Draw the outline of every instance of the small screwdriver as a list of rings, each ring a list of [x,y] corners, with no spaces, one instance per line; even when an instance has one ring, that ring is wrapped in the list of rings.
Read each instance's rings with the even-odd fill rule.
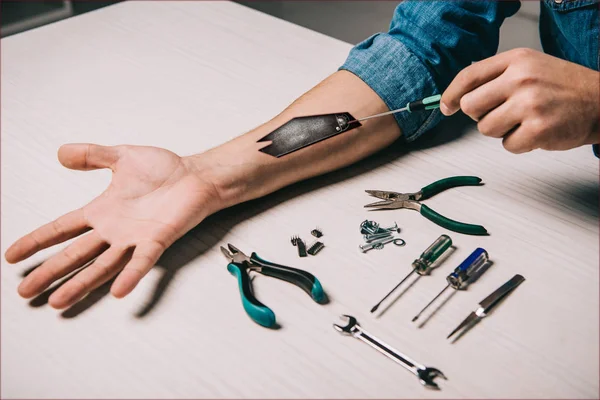
[[[413,270],[403,279],[378,303],[370,310],[371,313],[375,312],[381,304],[384,301],[415,272],[421,276],[429,273],[432,265],[452,244],[452,241],[450,237],[446,235],[441,235],[438,239],[429,246],[412,264]]]
[[[470,283],[472,276],[478,272],[480,268],[487,264],[489,259],[487,251],[482,248],[477,248],[450,274],[446,278],[448,285],[431,300],[412,320],[413,322],[417,320],[424,311],[450,287],[459,290],[466,288]]]
[[[427,110],[436,109],[440,107],[441,95],[438,94],[419,100],[407,103],[405,107],[398,109],[385,112],[361,118],[351,121],[347,122],[347,124],[384,116],[401,112],[406,111],[411,113],[415,111]]]

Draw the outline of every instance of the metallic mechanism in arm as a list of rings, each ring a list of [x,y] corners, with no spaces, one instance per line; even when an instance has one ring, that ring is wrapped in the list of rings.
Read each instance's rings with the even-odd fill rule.
[[[355,120],[353,116],[346,112],[329,114],[297,117],[292,119],[259,140],[257,142],[272,142],[258,151],[271,155],[275,157],[280,157],[334,136],[346,131],[359,127],[361,123]]]

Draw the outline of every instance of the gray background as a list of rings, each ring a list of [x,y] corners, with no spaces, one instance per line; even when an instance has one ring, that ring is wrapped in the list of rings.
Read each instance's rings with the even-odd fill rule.
[[[239,3],[282,19],[353,44],[357,43],[375,33],[387,30],[394,10],[399,1],[305,1],[236,1]],[[79,1],[71,2],[70,12],[58,14],[54,11],[62,7],[63,1],[0,1],[2,24],[2,37],[58,20],[92,11],[119,2],[117,1]],[[503,43],[520,43],[524,47],[539,48],[539,41],[537,33],[537,21],[539,13],[539,1],[522,1],[522,7],[518,14],[508,20],[503,27],[503,39],[500,46],[500,51],[507,49]],[[7,26],[21,23],[16,29],[6,30]]]

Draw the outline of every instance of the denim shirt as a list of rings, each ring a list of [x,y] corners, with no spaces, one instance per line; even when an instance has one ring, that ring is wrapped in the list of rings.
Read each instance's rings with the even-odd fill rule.
[[[437,0],[433,1],[404,1],[397,6],[388,32],[374,35],[354,47],[340,69],[348,70],[358,76],[378,94],[390,109],[403,108],[408,102],[443,92],[458,72],[472,63],[494,55],[498,48],[500,27],[505,19],[515,14],[520,7],[520,1],[450,1]],[[598,71],[600,61],[598,51],[598,0],[542,0],[539,29],[544,52]],[[395,117],[407,141],[412,141],[439,122],[444,117],[438,109],[430,112],[406,113],[396,113]]]

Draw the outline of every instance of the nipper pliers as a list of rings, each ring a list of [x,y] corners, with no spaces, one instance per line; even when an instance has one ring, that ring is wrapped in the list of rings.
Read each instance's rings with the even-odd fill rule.
[[[244,309],[251,319],[262,326],[269,327],[275,326],[275,315],[271,309],[255,298],[250,282],[249,272],[253,271],[289,282],[298,286],[311,296],[314,301],[318,303],[322,303],[326,301],[326,296],[318,279],[313,275],[307,271],[276,264],[262,259],[254,252],[249,257],[230,243],[227,249],[221,246],[221,251],[229,261],[227,268],[229,272],[237,277],[239,288]]]
[[[422,188],[419,192],[413,193],[400,193],[387,191],[373,190],[365,190],[370,195],[383,200],[365,205],[366,208],[377,209],[381,210],[386,209],[392,209],[407,208],[419,211],[422,215],[438,225],[455,232],[473,235],[488,235],[487,231],[483,226],[464,223],[450,219],[439,214],[427,206],[419,202],[450,188],[462,186],[477,186],[481,185],[481,178],[470,176],[455,176],[439,180],[429,185]]]

